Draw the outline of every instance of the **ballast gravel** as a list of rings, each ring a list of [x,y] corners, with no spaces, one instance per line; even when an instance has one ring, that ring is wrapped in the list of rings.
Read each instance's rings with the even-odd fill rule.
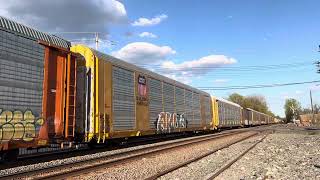
[[[216,152],[200,160],[190,164],[188,166],[184,167],[181,168],[160,178],[162,180],[169,180],[173,179],[186,180],[190,180],[207,179],[210,175],[212,173],[218,170],[225,164],[229,161],[236,157],[239,154],[243,152],[250,146],[261,139],[263,137],[263,133],[262,135],[255,136],[241,142],[235,144],[223,149]]]
[[[230,167],[230,168],[221,174],[215,179],[236,179],[234,180],[243,179],[295,179],[320,179],[320,134],[310,135],[308,132],[302,133],[300,128],[297,127],[298,133],[294,133],[295,128],[292,128],[290,133],[281,131],[274,134],[269,135],[263,142],[258,145]]]
[[[141,149],[147,147],[149,147],[161,144],[165,144],[169,143],[182,141],[188,139],[193,139],[199,137],[197,136],[193,137],[191,137],[182,139],[178,139],[174,140],[150,144],[137,146],[133,147],[115,150],[97,153],[88,155],[80,156],[73,157],[64,159],[60,159],[46,162],[22,166],[11,168],[0,170],[0,176],[17,173],[20,172],[24,172],[31,171],[35,169],[40,169],[57,166],[65,164],[71,164],[77,162],[91,159],[95,159],[100,157],[104,157],[124,152],[128,152],[137,149]],[[203,135],[206,136],[211,136],[209,135]]]
[[[234,142],[248,136],[253,134],[253,132],[247,132],[241,134],[220,138],[195,145],[185,147],[149,156],[122,164],[120,164],[107,168],[101,169],[91,173],[81,175],[77,177],[72,177],[75,179],[136,179],[144,179],[149,177],[155,174],[160,171],[164,170],[201,155],[218,147],[222,147],[227,143]],[[182,177],[186,174],[181,174]],[[194,173],[193,171],[189,173]]]

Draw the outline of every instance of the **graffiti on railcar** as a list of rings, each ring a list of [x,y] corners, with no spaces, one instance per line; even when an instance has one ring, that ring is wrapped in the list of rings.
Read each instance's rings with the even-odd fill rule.
[[[37,136],[38,138],[40,128],[44,123],[44,119],[42,118],[36,118],[31,110],[27,110],[24,112],[17,110],[13,111],[5,110],[0,109],[0,142],[7,141],[18,140],[22,140],[26,142],[28,142],[34,140]]]
[[[138,88],[137,99],[137,104],[142,105],[148,105],[148,96],[147,81],[146,77],[144,75],[140,75],[139,73],[137,83],[138,83],[138,87],[137,90]]]
[[[167,112],[161,112],[158,116],[156,123],[156,128],[158,133],[169,133],[174,130],[180,128],[187,128],[187,120],[185,117],[184,113],[182,114],[173,113]]]

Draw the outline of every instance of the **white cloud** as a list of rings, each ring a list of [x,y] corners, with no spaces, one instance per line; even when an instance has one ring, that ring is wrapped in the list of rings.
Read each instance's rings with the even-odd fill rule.
[[[132,23],[132,26],[149,26],[156,25],[160,23],[164,20],[168,18],[168,16],[164,14],[156,16],[155,17],[150,19],[142,17],[143,18],[140,18]]]
[[[235,59],[222,55],[209,55],[196,60],[189,61],[185,61],[181,63],[175,63],[172,61],[167,61],[163,62],[161,66],[161,70],[159,70],[160,73],[168,76],[177,77],[181,79],[185,79],[188,83],[189,84],[191,83],[193,78],[199,78],[204,75],[215,70],[215,68],[217,68],[225,65],[229,65],[233,64],[237,62]]]
[[[192,78],[191,80],[190,76],[183,76],[176,74],[162,74],[167,77],[175,80],[182,83],[187,84],[191,84],[192,82]]]
[[[230,81],[230,79],[216,79],[215,78],[214,83],[225,83]]]
[[[211,55],[207,56],[194,60],[189,61],[185,61],[181,63],[175,63],[174,61],[170,61],[170,56],[176,54],[175,50],[168,46],[160,46],[153,44],[145,42],[136,42],[128,44],[119,50],[111,53],[114,56],[121,59],[135,64],[139,66],[143,65],[145,67],[151,70],[176,80],[184,83],[191,84],[193,78],[198,78],[201,76],[213,71],[217,68],[222,66],[229,65],[237,63],[237,61],[233,58],[228,57],[224,55]],[[229,81],[226,79],[224,80],[217,80],[217,82],[224,82]]]
[[[140,37],[144,37],[153,38],[157,38],[157,35],[154,34],[149,32],[143,32],[139,34]]]
[[[119,50],[117,51],[112,52],[111,54],[116,57],[132,63],[149,64],[156,64],[160,63],[164,61],[168,58],[168,56],[175,54],[177,52],[168,46],[160,46],[153,44],[145,42],[136,42],[128,44]]]
[[[127,23],[128,21],[125,6],[120,2],[116,0],[65,0],[56,0],[52,1],[48,0],[9,0],[1,3],[0,15],[4,16],[30,26],[34,27],[43,31],[82,31],[105,32],[108,26],[113,23]]]
[[[162,64],[162,67],[165,69],[175,71],[182,71],[197,72],[203,74],[204,74],[217,68],[225,65],[229,65],[237,63],[237,62],[234,58],[230,58],[224,55],[209,55],[196,60],[188,61],[183,62],[179,64],[177,64],[172,61],[167,61]]]

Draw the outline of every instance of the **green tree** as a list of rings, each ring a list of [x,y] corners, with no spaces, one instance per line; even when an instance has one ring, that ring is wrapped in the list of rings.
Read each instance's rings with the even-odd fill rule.
[[[252,96],[248,96],[245,98],[244,107],[253,109],[260,112],[268,114],[266,113],[268,113],[268,109],[266,101],[264,97],[259,95],[250,95]]]
[[[245,97],[237,93],[234,93],[230,95],[228,99],[229,100],[240,105],[240,106],[244,107],[244,103]]]
[[[266,100],[264,96],[258,95],[243,96],[237,93],[234,93],[230,95],[228,99],[233,102],[236,103],[245,108],[250,108],[260,112],[274,116],[274,115],[268,108]]]
[[[286,119],[285,118],[286,122],[286,123],[291,122],[295,117],[295,119],[299,119],[299,114],[301,111],[301,107],[300,103],[295,99],[291,98],[290,99],[286,99],[284,107],[285,111]],[[294,109],[294,114],[292,109],[292,108]]]

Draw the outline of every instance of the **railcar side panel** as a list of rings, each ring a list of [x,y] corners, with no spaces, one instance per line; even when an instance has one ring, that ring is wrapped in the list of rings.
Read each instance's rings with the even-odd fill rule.
[[[135,95],[134,72],[129,70],[113,66],[112,69],[112,74],[113,80],[112,78],[113,85],[112,83],[113,91],[113,130],[116,131],[131,130],[135,130],[136,126],[135,109]]]
[[[201,127],[201,113],[200,98],[200,94],[194,92],[193,95],[193,104],[192,108],[194,117],[193,121],[190,121],[189,123],[190,127]]]
[[[185,90],[183,88],[176,86],[175,89],[175,103],[176,107],[175,108],[175,112],[180,119],[181,116],[181,118],[185,117]]]
[[[193,96],[192,91],[188,90],[185,90],[185,105],[186,117],[185,117],[187,121],[187,127],[191,127],[190,125],[193,120],[194,116],[193,115]]]
[[[43,126],[45,122],[42,111],[43,89],[44,73],[44,47],[37,43],[35,40],[23,37],[13,33],[0,29],[0,142],[1,140],[0,149],[4,150],[26,146],[36,146],[39,144],[46,144],[47,134],[43,134],[44,141],[38,139],[40,130]]]
[[[157,129],[157,123],[159,116],[159,112],[163,112],[164,111],[162,101],[162,94],[163,96],[162,89],[162,83],[160,80],[152,79],[154,78],[149,78],[148,84],[149,94],[149,126],[151,130],[153,130]]]
[[[217,100],[218,105],[219,123],[219,127],[226,127],[241,126],[241,108],[239,105],[235,105],[231,103],[225,102],[227,100],[220,101],[222,100]]]
[[[137,131],[136,136],[140,136],[141,132],[145,132],[149,130],[150,129],[149,124],[149,102],[149,90],[147,84],[149,84],[148,78],[147,75],[141,72],[135,72],[135,87],[136,107],[136,129]]]
[[[203,104],[202,109],[203,107],[204,114],[203,116],[205,120],[205,125],[207,128],[211,128],[213,124],[212,123],[212,117],[211,102],[211,98],[208,96],[203,96],[203,102],[204,100]]]

